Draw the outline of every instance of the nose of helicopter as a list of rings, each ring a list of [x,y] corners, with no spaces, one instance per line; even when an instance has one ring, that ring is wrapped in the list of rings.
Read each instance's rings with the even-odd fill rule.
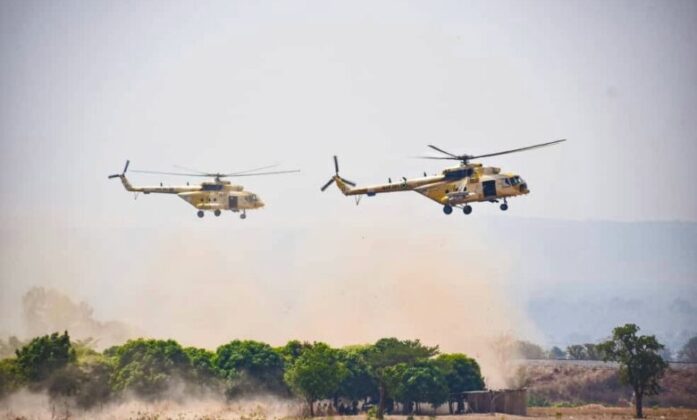
[[[526,194],[530,192],[530,191],[526,182],[524,180],[523,182],[519,187],[519,189],[521,193]]]

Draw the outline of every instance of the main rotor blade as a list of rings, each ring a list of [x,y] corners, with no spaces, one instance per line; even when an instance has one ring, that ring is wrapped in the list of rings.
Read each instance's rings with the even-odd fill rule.
[[[234,176],[251,172],[254,172],[275,167],[276,167],[280,164],[275,164],[262,167],[235,172],[227,174],[224,174],[224,176]],[[175,165],[175,167],[183,169],[194,172],[203,176],[212,177],[219,176],[222,174],[216,173],[204,172],[178,165]]]
[[[427,146],[435,150],[450,156],[454,158],[459,158],[458,156],[439,148],[433,145],[429,145]]]
[[[477,159],[479,158],[495,156],[524,151],[548,146],[566,141],[566,139],[562,139],[549,142],[534,145],[505,151],[485,154],[482,155],[472,156],[468,158],[472,159]]]
[[[229,176],[241,174],[245,174],[246,173],[259,171],[261,170],[273,168],[279,166],[279,163],[271,165],[257,168],[245,170],[237,172],[232,173],[227,176]]]
[[[323,192],[324,191],[334,182],[334,178],[331,178],[328,182],[321,187],[321,191]]]
[[[182,169],[204,175],[210,174],[207,172],[194,169],[179,165],[174,165],[175,168]]]
[[[414,158],[420,159],[424,159],[443,160],[462,160],[461,158],[457,157],[444,157],[424,156],[417,156]]]
[[[243,177],[247,176],[268,175],[282,174],[291,173],[296,173],[301,171],[299,170],[286,170],[284,171],[280,171],[264,172],[245,174],[241,173],[231,174],[221,174],[218,176],[223,177]]]
[[[213,177],[217,174],[195,173],[188,173],[166,172],[156,171],[138,170],[131,170],[131,172],[141,173],[148,174],[174,175],[177,176],[188,176],[209,177]]]

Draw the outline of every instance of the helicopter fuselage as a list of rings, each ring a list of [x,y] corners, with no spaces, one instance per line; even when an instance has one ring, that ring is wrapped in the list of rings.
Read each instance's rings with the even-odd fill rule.
[[[448,215],[452,213],[454,207],[461,207],[466,215],[472,213],[472,206],[468,203],[479,202],[502,202],[499,208],[505,212],[508,208],[507,198],[528,194],[530,191],[526,182],[518,175],[511,173],[502,173],[499,167],[484,166],[480,163],[472,163],[472,160],[521,152],[549,146],[565,142],[566,138],[497,152],[476,155],[464,154],[454,154],[432,144],[427,145],[442,156],[421,156],[428,159],[459,161],[461,165],[444,169],[440,174],[429,176],[425,173],[423,178],[409,179],[403,177],[401,181],[394,183],[388,178],[389,183],[363,187],[359,187],[353,182],[339,175],[338,157],[334,155],[334,175],[319,190],[324,191],[334,182],[344,195],[360,196],[355,201],[358,203],[361,195],[373,196],[383,193],[406,191],[414,191],[442,205],[444,214]]]
[[[333,179],[344,195],[362,195],[373,196],[384,193],[408,191],[415,191],[442,205],[453,207],[466,205],[473,202],[496,202],[501,199],[527,194],[529,190],[525,181],[518,175],[511,173],[501,173],[500,168],[492,167],[485,167],[480,164],[468,164],[446,169],[437,175],[408,179],[403,177],[400,181],[361,187],[353,187],[349,185],[339,175],[335,175]]]
[[[229,210],[235,212],[256,209],[264,207],[263,201],[254,193],[249,191],[245,191],[241,185],[234,185],[225,180],[218,180],[211,182],[204,182],[198,185],[172,186],[133,186],[123,174],[120,178],[126,190],[137,193],[150,194],[175,194],[199,210],[204,211],[216,211]]]

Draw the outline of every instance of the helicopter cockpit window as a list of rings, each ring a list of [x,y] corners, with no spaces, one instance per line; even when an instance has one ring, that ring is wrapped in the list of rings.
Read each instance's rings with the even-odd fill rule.
[[[519,177],[517,176],[515,176],[506,180],[509,185],[515,186],[521,183],[521,181]]]
[[[253,194],[249,196],[249,201],[252,202],[256,202],[257,200],[257,196]]]

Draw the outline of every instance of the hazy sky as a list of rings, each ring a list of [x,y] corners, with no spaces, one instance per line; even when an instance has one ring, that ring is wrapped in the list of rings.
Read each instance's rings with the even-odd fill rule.
[[[433,143],[455,152],[481,153],[560,138],[571,139],[563,146],[485,161],[522,174],[534,193],[511,204],[515,215],[557,218],[627,220],[697,220],[692,160],[697,156],[697,53],[697,3],[689,1],[514,2],[279,2],[5,1],[0,4],[0,134],[2,141],[1,223],[16,226],[29,222],[68,225],[195,223],[194,211],[176,198],[146,197],[136,207],[116,182],[107,182],[105,176],[119,170],[128,157],[135,168],[169,170],[176,164],[209,170],[232,171],[278,162],[303,169],[302,175],[244,180],[246,187],[260,193],[269,205],[263,217],[268,223],[305,224],[324,215],[354,217],[356,211],[333,191],[321,196],[317,188],[332,174],[331,155],[340,155],[343,175],[364,184],[440,170],[440,163],[409,158],[427,152],[424,144]],[[373,212],[411,217],[441,210],[413,193],[377,199]],[[186,180],[133,176],[135,183],[182,182]],[[475,213],[498,211],[484,204]]]
[[[0,2],[0,211],[3,302],[15,301],[30,285],[64,286],[108,317],[119,312],[130,298],[145,305],[159,299],[205,306],[212,298],[223,312],[220,294],[188,300],[189,296],[229,275],[301,305],[290,296],[315,290],[316,282],[352,275],[363,279],[383,275],[396,291],[414,286],[399,280],[402,264],[423,256],[442,269],[435,277],[447,280],[460,273],[516,284],[516,266],[496,253],[506,236],[488,237],[486,220],[526,218],[620,221],[697,221],[693,161],[697,156],[697,1],[394,1],[219,1],[4,1]],[[476,205],[472,216],[443,216],[440,207],[412,192],[366,199],[357,207],[333,188],[321,194],[319,188],[333,172],[331,155],[339,154],[342,175],[361,184],[441,170],[440,162],[411,159],[432,143],[457,153],[484,153],[567,137],[563,145],[484,161],[522,175],[533,190],[529,196],[512,200],[506,215],[490,204]],[[174,196],[141,196],[136,200],[107,175],[120,171],[128,158],[134,168],[171,171],[176,164],[213,171],[241,170],[279,162],[286,168],[301,168],[302,174],[244,179],[245,188],[258,193],[268,205],[241,222],[234,214],[196,219],[195,209]],[[133,184],[184,183],[187,179],[132,174]],[[385,242],[402,250],[380,262],[376,258]],[[170,276],[178,278],[176,297],[161,294]],[[358,251],[374,228],[378,238],[367,247],[373,254]],[[343,253],[341,239],[348,235],[354,248]],[[526,247],[517,249],[516,262],[526,263]],[[693,266],[686,266],[683,286],[688,279],[694,279]],[[432,256],[434,246],[450,251]],[[166,317],[152,309],[148,318]]]

